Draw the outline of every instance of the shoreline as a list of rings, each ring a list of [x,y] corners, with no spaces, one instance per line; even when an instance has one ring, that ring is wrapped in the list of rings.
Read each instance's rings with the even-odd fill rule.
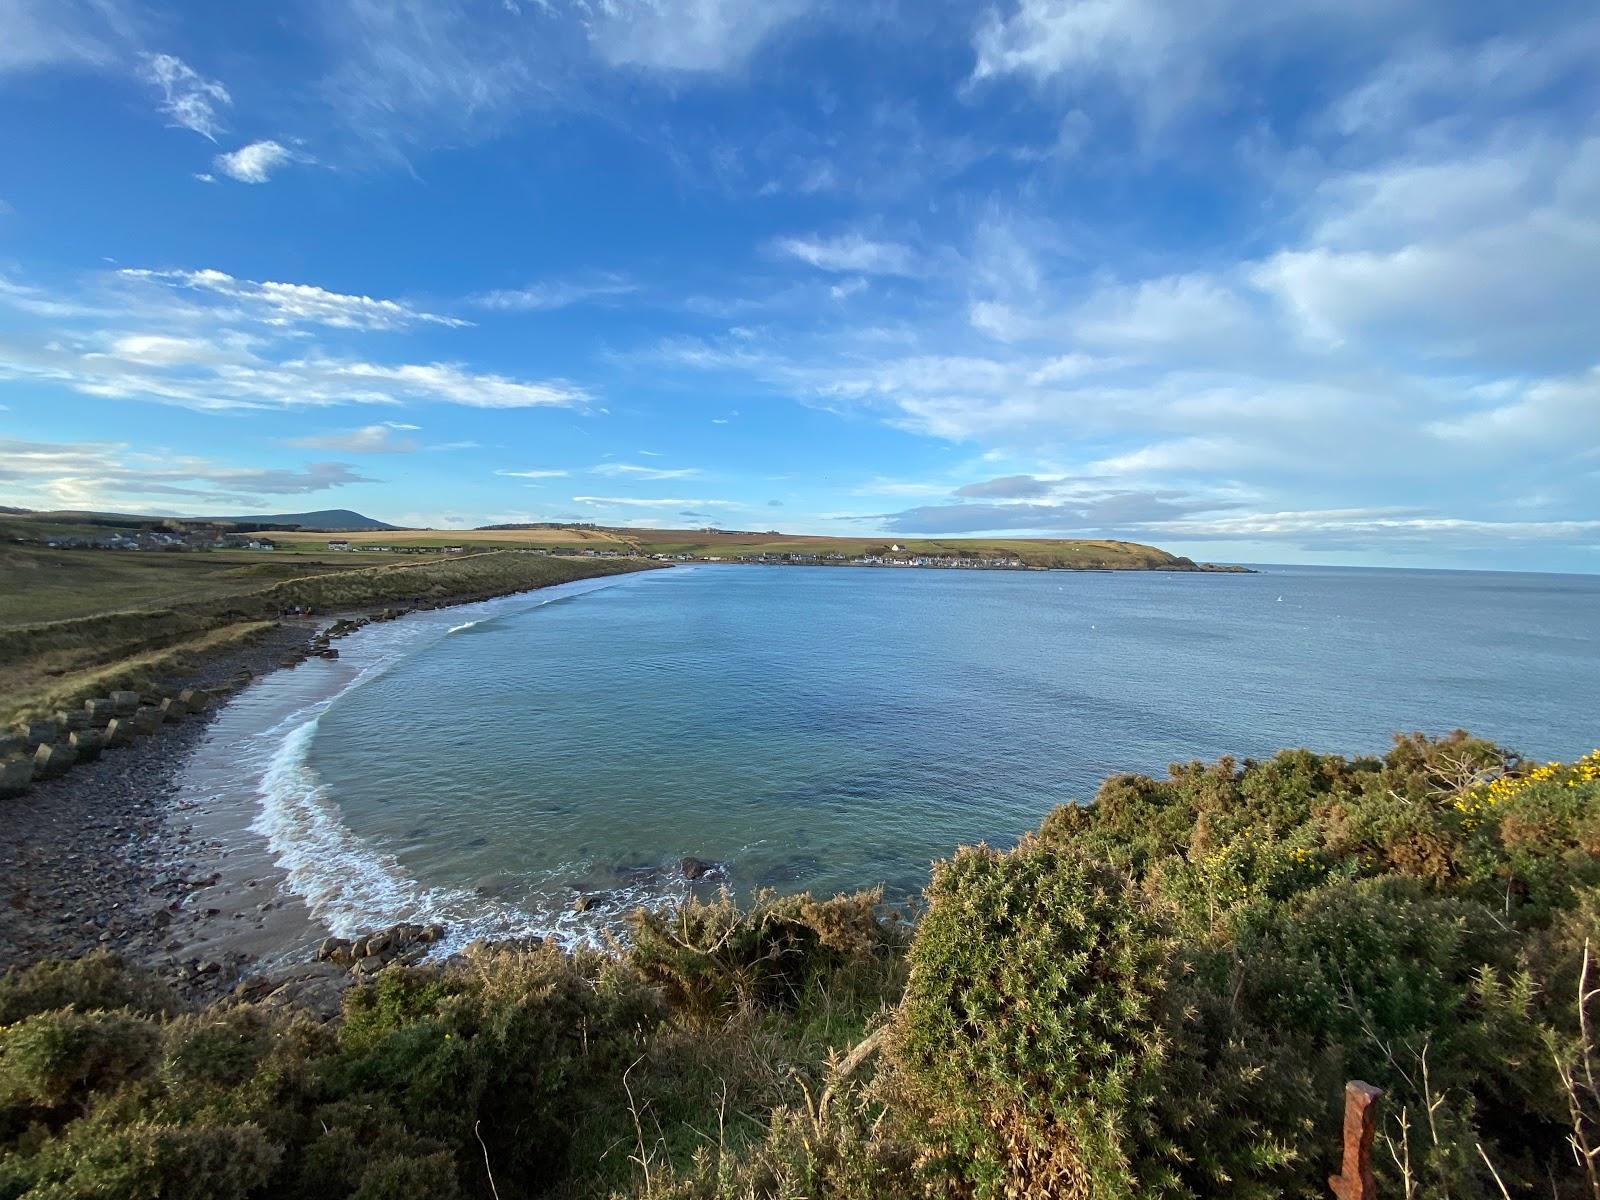
[[[332,627],[354,621],[349,633],[378,617],[379,608],[366,608],[287,618],[246,644],[210,655],[162,684],[217,690],[209,708],[100,756],[4,802],[0,847],[0,974],[48,959],[75,959],[98,949],[112,952],[130,965],[153,971],[190,1002],[207,1002],[231,994],[265,959],[278,971],[314,966],[317,945],[326,931],[298,898],[277,885],[287,877],[263,847],[224,844],[219,826],[237,826],[237,813],[220,822],[204,804],[184,804],[180,786],[183,774],[216,719],[251,683],[300,664]],[[436,600],[398,614],[458,607],[544,590],[549,585],[488,595],[476,592]],[[288,941],[304,944],[303,956],[257,953]]]
[[[232,920],[207,893],[213,885],[207,857],[176,806],[178,778],[213,720],[232,697],[224,696],[204,712],[78,766],[59,778],[36,782],[27,792],[6,802],[4,829],[0,834],[0,878],[6,881],[4,904],[0,906],[0,971],[50,958],[76,958],[95,949],[110,950],[129,962],[153,970],[196,999],[228,990],[218,985],[247,962],[175,958],[206,923]],[[324,620],[288,620],[250,644],[216,655],[182,677],[187,686],[217,687],[248,671],[257,679],[280,669],[283,658],[305,649]]]

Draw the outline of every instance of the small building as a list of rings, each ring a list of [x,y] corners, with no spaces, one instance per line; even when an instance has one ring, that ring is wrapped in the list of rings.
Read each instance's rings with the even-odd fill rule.
[[[347,540],[331,540],[326,544],[329,551],[349,551],[351,548],[351,543]]]

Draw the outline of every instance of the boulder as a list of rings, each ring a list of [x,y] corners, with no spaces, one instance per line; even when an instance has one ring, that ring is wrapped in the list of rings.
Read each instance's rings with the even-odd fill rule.
[[[37,748],[33,762],[34,779],[49,779],[65,774],[77,760],[77,752],[71,745],[63,744],[43,744]]]
[[[78,761],[93,761],[99,757],[105,745],[104,736],[99,730],[85,729],[70,733],[68,743],[76,753]]]
[[[573,905],[573,912],[580,914],[586,913],[595,907],[596,901],[594,896],[581,894],[575,898]]]
[[[114,703],[108,698],[85,700],[84,708],[91,726],[102,729],[116,715]]]
[[[689,855],[681,860],[680,868],[684,877],[691,882],[707,879],[721,879],[727,874],[724,864],[703,860]]]
[[[119,690],[111,693],[109,698],[116,716],[133,716],[141,704],[141,696],[137,691]]]
[[[35,765],[33,759],[20,759],[0,763],[0,797],[5,797],[19,795],[27,790],[34,778]]]

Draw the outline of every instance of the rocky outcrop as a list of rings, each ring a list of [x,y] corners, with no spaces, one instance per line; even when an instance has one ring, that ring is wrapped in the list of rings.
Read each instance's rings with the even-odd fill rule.
[[[420,962],[445,933],[445,926],[437,924],[425,925],[403,922],[389,928],[354,939],[329,937],[319,946],[316,957],[319,962],[350,966],[360,971],[370,972],[396,961],[404,963]]]

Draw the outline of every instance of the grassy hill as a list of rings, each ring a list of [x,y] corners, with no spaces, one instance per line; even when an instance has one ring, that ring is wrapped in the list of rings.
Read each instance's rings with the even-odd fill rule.
[[[1195,563],[1152,546],[1117,540],[937,538],[833,537],[765,532],[741,532],[680,529],[643,529],[570,525],[486,528],[470,530],[404,530],[381,533],[354,533],[342,538],[356,546],[518,548],[613,550],[621,553],[689,555],[708,558],[766,554],[843,555],[847,557],[887,551],[890,546],[901,546],[907,554],[937,557],[1018,558],[1028,565],[1059,568],[1127,570],[1196,570]],[[327,538],[315,533],[300,531],[273,535],[283,549],[326,548]]]

